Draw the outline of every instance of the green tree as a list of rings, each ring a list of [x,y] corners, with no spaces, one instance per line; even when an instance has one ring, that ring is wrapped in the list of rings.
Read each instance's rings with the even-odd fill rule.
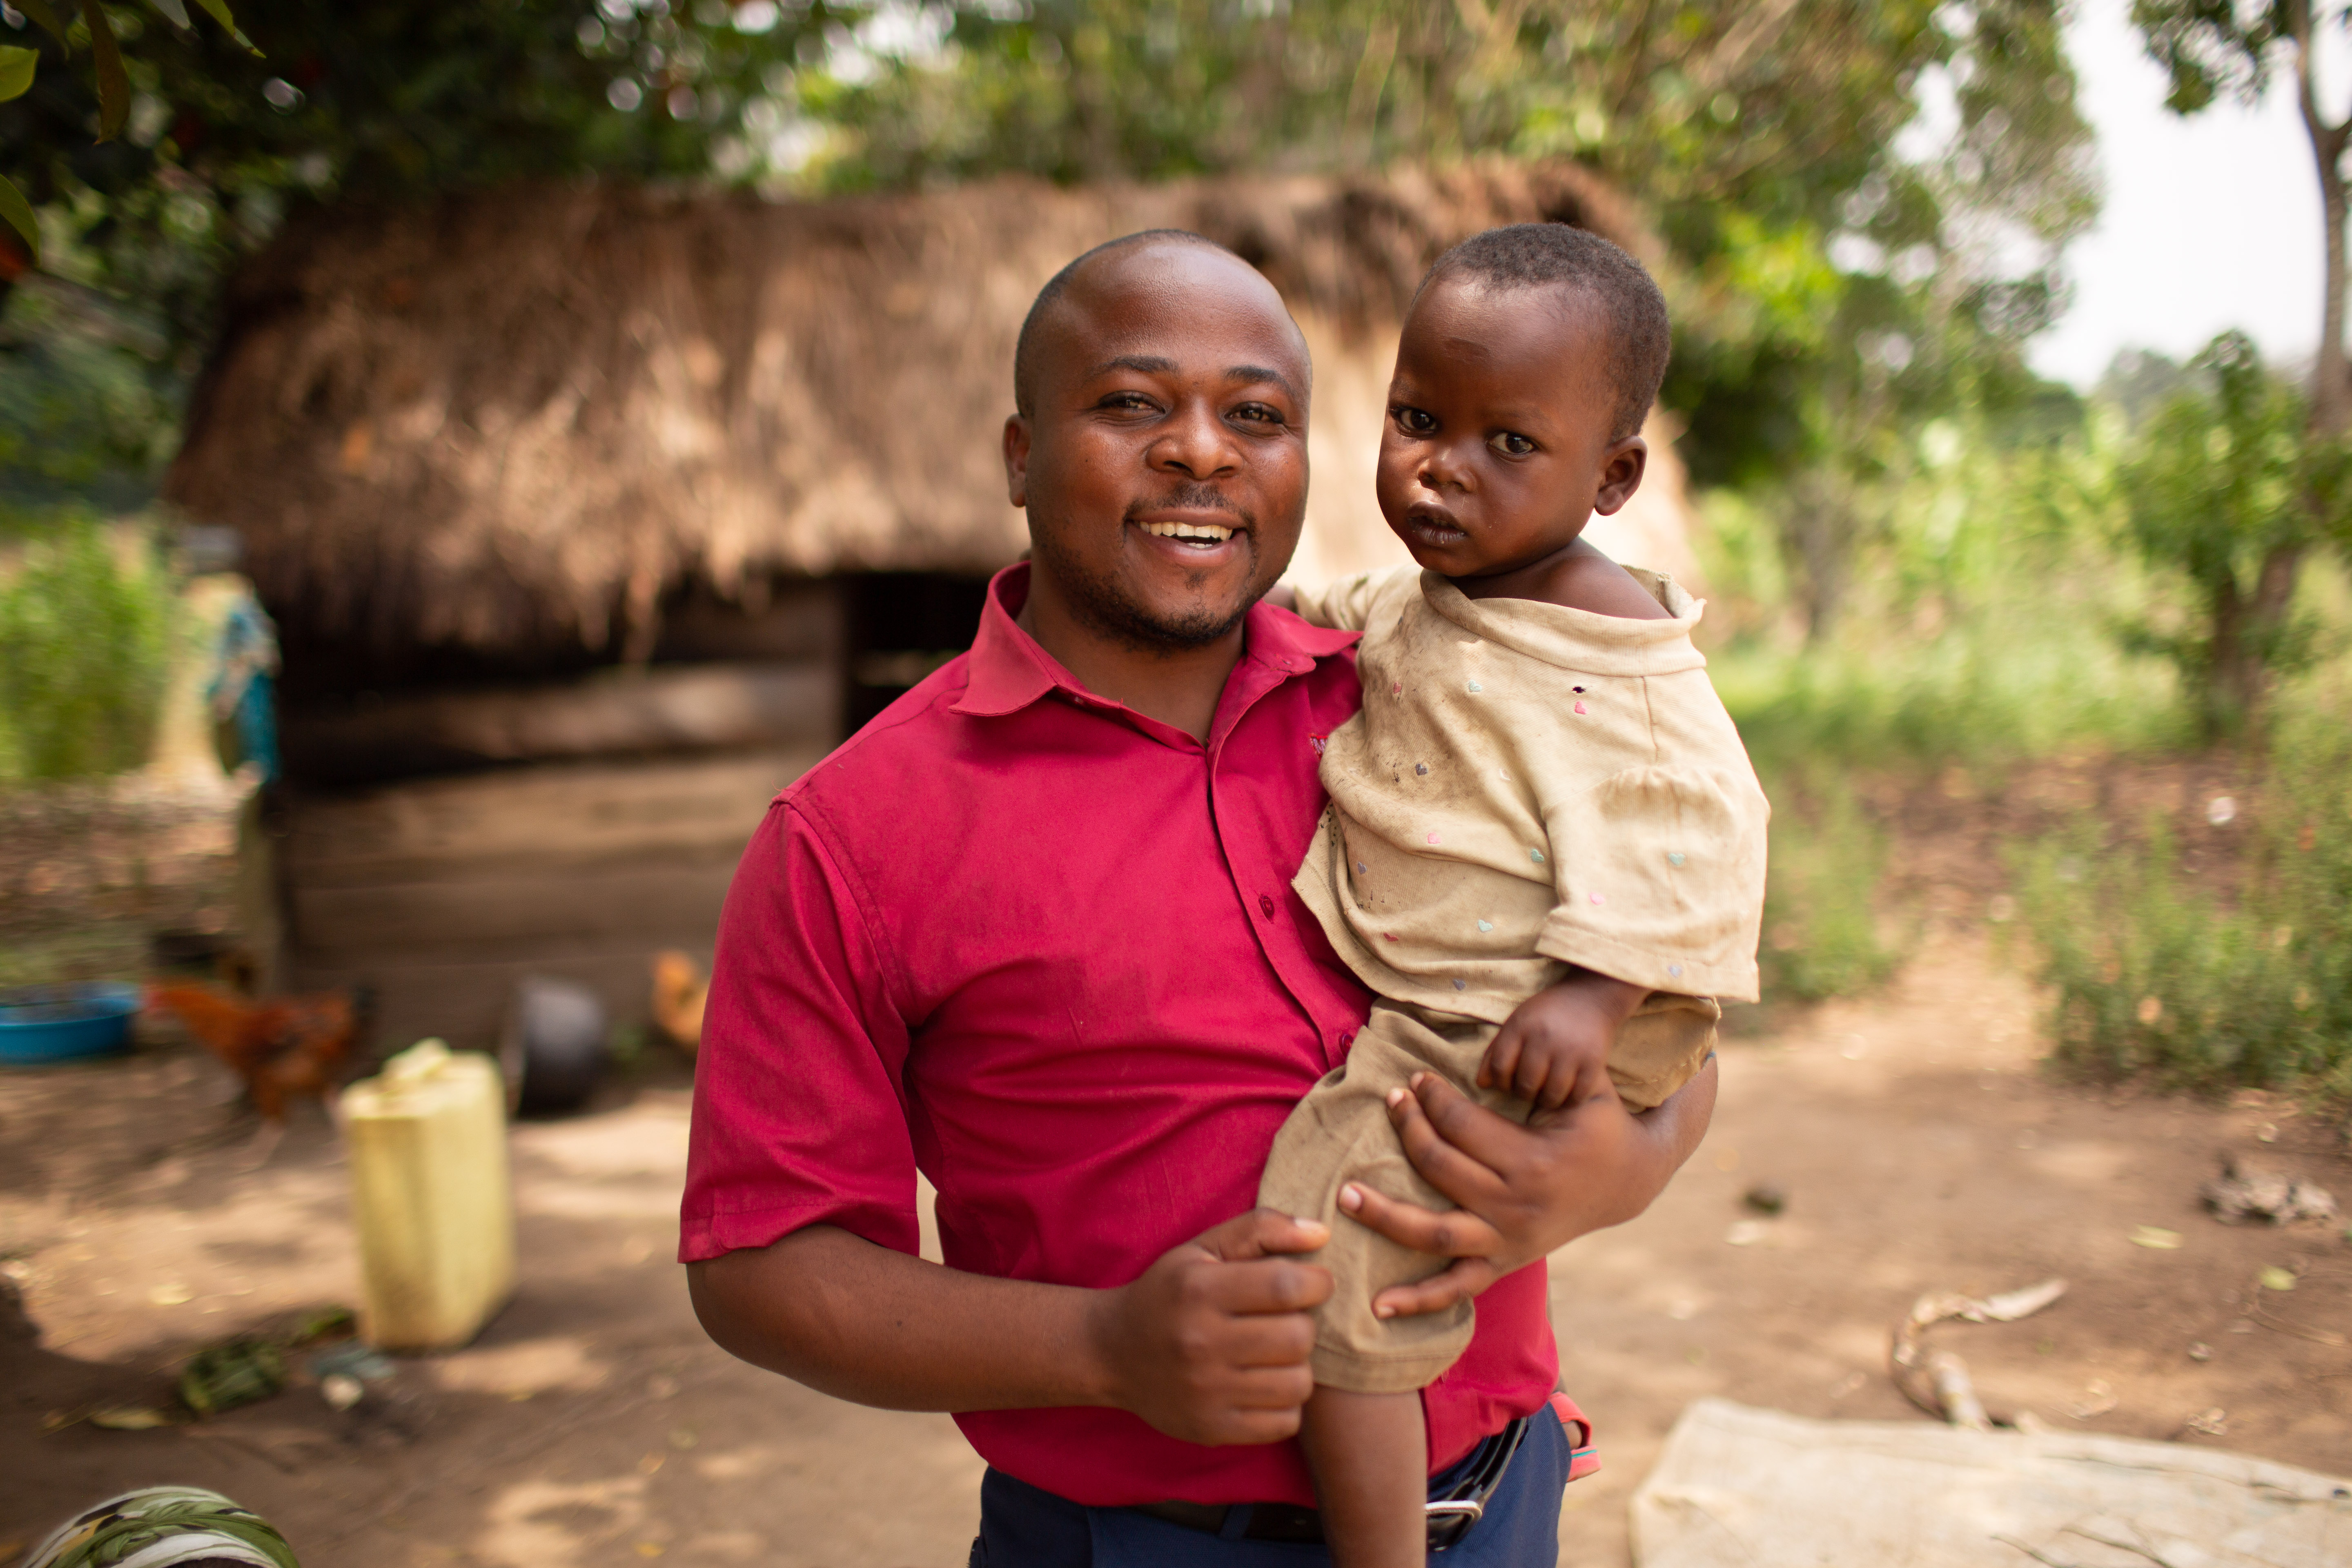
[[[799,78],[799,111],[832,130],[810,173],[820,187],[861,190],[1016,168],[1051,178],[1152,177],[1247,168],[1319,169],[1490,152],[1577,158],[1602,169],[1652,210],[1674,253],[1677,354],[1666,401],[1690,419],[1696,479],[1769,488],[1810,625],[1824,634],[1834,621],[1857,543],[1874,530],[1906,447],[1900,426],[1961,400],[2000,412],[2035,395],[2019,351],[2062,302],[2054,267],[2062,246],[2095,213],[2095,196],[2056,0],[1688,0],[1677,5],[1509,0],[1036,0],[1034,5],[969,6],[914,47],[837,50]],[[1903,134],[1932,100],[1942,142],[1917,147]]]
[[[2212,739],[2242,732],[2257,722],[2271,676],[2308,658],[2309,631],[2264,590],[2273,563],[2283,555],[2301,556],[2316,545],[2352,542],[2352,473],[2343,438],[2313,430],[2307,400],[2294,385],[2270,373],[2247,337],[2232,331],[2217,338],[2189,367],[2195,383],[2172,395],[2136,433],[2118,475],[2130,543],[2155,567],[2185,574],[2197,595],[2198,620],[2183,632],[2142,631],[2140,640],[2176,659],[2200,699],[2203,728]]]
[[[0,173],[37,212],[44,235],[40,267],[0,228],[0,482],[37,499],[67,490],[120,505],[171,448],[170,417],[211,339],[217,285],[225,271],[305,203],[397,201],[509,180],[601,174],[644,180],[703,178],[725,164],[790,85],[801,47],[866,15],[865,7],[694,0],[514,0],[456,6],[237,0],[234,18],[262,54],[172,0],[137,5],[50,0],[0,14]],[[122,413],[149,408],[147,431],[124,430]],[[30,89],[7,99],[21,74]]]
[[[2345,349],[2347,180],[2342,165],[2352,112],[2331,114],[2322,101],[2316,50],[2321,33],[2352,28],[2352,5],[2314,5],[2311,0],[2134,0],[2132,14],[2150,54],[2168,73],[2168,108],[2183,116],[2195,115],[2227,92],[2251,102],[2263,97],[2282,64],[2292,76],[2298,109],[2311,148],[2322,199],[2324,261],[2321,327],[2305,414],[2312,434],[2330,439],[2352,429],[2352,382]],[[2251,590],[2247,616],[2254,626],[2284,626],[2294,598],[2301,563],[2312,542],[2330,531],[2329,498],[2315,490],[2302,498],[2312,515],[2302,529],[2282,529],[2260,563]]]

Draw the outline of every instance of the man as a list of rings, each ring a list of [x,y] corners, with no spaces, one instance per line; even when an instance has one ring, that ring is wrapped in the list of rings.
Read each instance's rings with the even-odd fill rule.
[[[1323,1272],[1289,1259],[1323,1243],[1322,1228],[1248,1208],[1272,1135],[1306,1089],[1343,1058],[1370,1002],[1288,887],[1320,816],[1319,742],[1358,706],[1351,641],[1258,604],[1291,557],[1304,512],[1309,356],[1276,293],[1253,268],[1199,237],[1155,232],[1091,251],[1047,285],[1023,331],[1003,447],[1012,501],[1028,510],[1034,559],[998,575],[975,643],[782,795],[745,855],[725,913],[702,1049],[681,1244],[698,1313],[718,1343],[838,1397],[886,1407],[950,1411],[990,1464],[975,1563],[1252,1563],[1270,1541],[1314,1539],[1313,1491],[1294,1444]],[[1352,1219],[1454,1263],[1383,1298],[1386,1310],[1422,1312],[1480,1295],[1470,1351],[1424,1395],[1433,1474],[1447,1495],[1490,1481],[1503,1429],[1524,1435],[1454,1562],[1527,1563],[1529,1541],[1553,1541],[1568,1446],[1544,1411],[1556,1377],[1541,1258],[1570,1238],[1639,1213],[1698,1141],[1713,1102],[1714,1071],[1641,1119],[1611,1101],[1522,1129],[1429,1081],[1394,1109],[1413,1163],[1462,1209],[1440,1215],[1365,1194]],[[916,1258],[916,1168],[933,1178],[946,1268]]]

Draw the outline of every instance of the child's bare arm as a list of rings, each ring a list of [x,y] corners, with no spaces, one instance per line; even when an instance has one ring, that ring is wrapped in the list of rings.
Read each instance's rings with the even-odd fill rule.
[[[1537,1112],[1555,1110],[1613,1090],[1606,1071],[1606,1057],[1620,1027],[1649,994],[1648,989],[1586,970],[1575,970],[1565,979],[1520,1005],[1490,1043],[1477,1076],[1480,1088],[1505,1089],[1533,1102]]]

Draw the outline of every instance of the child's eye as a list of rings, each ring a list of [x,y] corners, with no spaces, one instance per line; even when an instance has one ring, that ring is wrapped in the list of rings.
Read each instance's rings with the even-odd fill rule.
[[[1530,455],[1538,449],[1535,443],[1523,436],[1508,431],[1500,433],[1490,438],[1489,445],[1502,454],[1514,457]]]
[[[1437,427],[1435,419],[1424,410],[1403,405],[1391,409],[1391,417],[1402,432],[1413,435],[1426,435],[1433,432]]]

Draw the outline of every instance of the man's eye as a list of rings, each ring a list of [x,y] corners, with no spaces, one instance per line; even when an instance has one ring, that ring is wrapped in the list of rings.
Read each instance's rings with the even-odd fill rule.
[[[1423,435],[1433,432],[1436,428],[1436,420],[1426,411],[1409,406],[1399,406],[1391,411],[1391,416],[1402,430],[1409,434]]]
[[[1111,394],[1103,398],[1098,405],[1104,408],[1126,411],[1149,411],[1154,406],[1150,398],[1141,394],[1133,392],[1121,392]]]
[[[1282,413],[1278,410],[1262,403],[1249,403],[1240,406],[1234,411],[1234,417],[1274,425],[1280,425],[1286,422]]]
[[[1511,432],[1502,432],[1490,438],[1490,445],[1502,454],[1516,457],[1529,455],[1538,449],[1535,443],[1523,436]]]

